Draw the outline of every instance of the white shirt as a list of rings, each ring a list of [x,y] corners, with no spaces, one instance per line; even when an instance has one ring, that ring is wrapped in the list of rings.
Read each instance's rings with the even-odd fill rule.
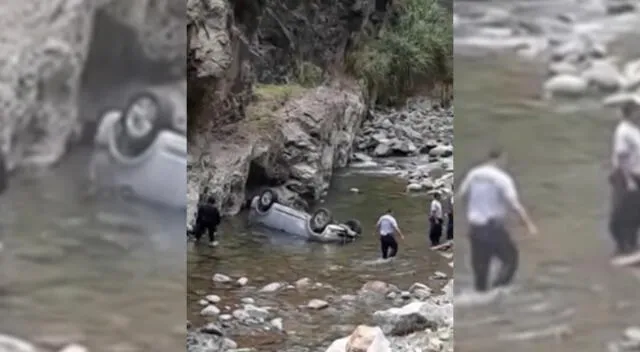
[[[619,167],[635,175],[640,176],[640,128],[628,121],[622,120],[618,125],[614,132],[612,154],[612,164],[615,169]],[[619,160],[621,156],[627,157],[625,165],[619,165]]]
[[[433,216],[439,219],[443,219],[443,211],[441,202],[436,199],[433,199],[430,206],[430,216]]]
[[[471,225],[484,225],[491,220],[501,220],[505,218],[510,207],[514,207],[519,205],[518,193],[513,178],[507,173],[496,166],[489,164],[484,164],[474,168],[467,174],[460,187],[460,191],[462,195],[468,196],[467,209],[467,219]]]
[[[379,228],[379,234],[382,236],[393,234],[397,231],[398,227],[397,221],[393,216],[389,214],[385,214],[380,217],[377,223],[377,227]]]

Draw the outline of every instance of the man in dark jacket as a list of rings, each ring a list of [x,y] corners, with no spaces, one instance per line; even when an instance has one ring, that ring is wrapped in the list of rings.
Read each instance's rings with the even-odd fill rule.
[[[196,216],[196,220],[193,232],[196,242],[200,240],[205,231],[207,232],[210,240],[210,246],[214,247],[218,244],[215,238],[216,231],[221,221],[221,216],[219,211],[215,204],[215,200],[213,196],[210,196],[206,202],[199,202]]]

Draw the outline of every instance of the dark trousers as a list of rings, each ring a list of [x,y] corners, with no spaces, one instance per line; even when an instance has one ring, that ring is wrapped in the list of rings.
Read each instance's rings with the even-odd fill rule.
[[[479,226],[471,226],[469,237],[471,246],[471,262],[474,278],[475,289],[480,292],[487,291],[490,287],[488,283],[491,259],[496,258],[501,261],[501,268],[497,277],[493,283],[492,287],[507,286],[512,282],[518,267],[519,253],[509,233],[503,224],[497,221],[491,221],[485,225]]]
[[[448,214],[448,221],[446,234],[447,236],[447,240],[453,240],[454,232],[454,221],[453,212],[452,212]]]
[[[199,241],[202,236],[207,231],[210,241],[211,242],[215,241],[215,235],[217,230],[217,226],[213,224],[211,224],[204,222],[200,222],[196,221],[196,223],[193,229],[193,234],[197,242],[198,241]]]
[[[442,235],[443,229],[443,220],[441,219],[434,218],[430,218],[430,223],[429,238],[431,242],[432,246],[436,246],[440,244],[440,240]]]
[[[635,251],[638,246],[638,231],[640,228],[640,189],[630,191],[622,174],[618,172],[614,172],[609,179],[612,188],[611,201],[611,211],[609,221],[609,231],[616,245],[616,254],[628,254]],[[635,178],[636,186],[640,187],[640,177]]]
[[[393,234],[389,234],[387,235],[380,235],[380,239],[382,258],[385,259],[395,257],[398,251],[398,244]]]

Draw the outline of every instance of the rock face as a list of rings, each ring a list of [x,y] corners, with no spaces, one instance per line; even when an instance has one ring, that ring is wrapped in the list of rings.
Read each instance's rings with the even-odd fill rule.
[[[206,1],[187,0],[188,75],[189,79],[190,152],[189,171],[189,217],[200,190],[209,184],[225,214],[236,214],[245,202],[247,183],[258,177],[265,184],[276,183],[279,200],[299,208],[304,208],[310,200],[318,199],[326,188],[333,169],[347,164],[354,135],[365,112],[365,103],[359,86],[350,81],[342,88],[328,81],[327,73],[342,65],[348,49],[366,34],[374,33],[393,10],[390,1],[360,0],[344,0],[311,4],[298,0],[285,3],[273,0],[251,1],[210,0]],[[254,83],[286,85],[293,81],[303,84],[306,79],[312,81],[309,85],[322,87],[289,101],[285,106],[276,108],[276,130],[272,133],[260,129],[250,131],[246,120],[254,98]]]
[[[347,165],[356,130],[366,111],[364,99],[356,83],[336,83],[306,91],[301,96],[291,99],[269,116],[268,121],[246,121],[233,127],[236,131],[226,136],[204,134],[190,135],[189,176],[189,209],[195,206],[201,186],[208,185],[221,206],[222,212],[226,214],[236,214],[245,203],[245,190],[251,178],[260,177],[272,180],[288,181],[289,188],[295,189],[297,194],[305,194],[316,200],[328,188],[333,169]],[[189,211],[189,222],[193,214]]]
[[[1,37],[0,50],[4,53],[0,70],[0,101],[3,111],[0,121],[0,149],[6,157],[9,170],[28,165],[47,166],[57,161],[63,155],[70,140],[81,133],[83,119],[79,115],[80,93],[84,71],[87,65],[95,34],[106,29],[94,27],[98,15],[110,16],[126,23],[134,35],[124,40],[112,32],[111,42],[116,38],[122,42],[132,41],[149,57],[147,61],[161,60],[183,66],[185,38],[175,31],[177,24],[183,25],[182,15],[173,1],[142,1],[132,2],[120,0],[103,1],[85,0],[64,1],[56,0],[45,2],[34,0],[5,3],[0,14]]]

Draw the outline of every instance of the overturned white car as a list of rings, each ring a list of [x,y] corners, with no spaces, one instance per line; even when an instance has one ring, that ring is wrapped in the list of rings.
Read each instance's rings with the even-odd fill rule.
[[[349,220],[342,223],[335,223],[329,210],[321,208],[311,214],[291,208],[277,202],[277,194],[271,190],[266,189],[259,195],[253,198],[250,206],[249,219],[250,223],[260,225],[268,228],[315,242],[334,243],[345,243],[354,241],[361,235],[362,231],[360,222],[356,220]]]
[[[90,168],[90,179],[99,188],[112,190],[142,200],[170,207],[186,208],[187,176],[186,172],[187,156],[187,141],[186,137],[187,123],[185,95],[165,87],[151,88],[134,95],[124,109],[114,109],[106,111],[101,117],[95,139],[95,147]]]

